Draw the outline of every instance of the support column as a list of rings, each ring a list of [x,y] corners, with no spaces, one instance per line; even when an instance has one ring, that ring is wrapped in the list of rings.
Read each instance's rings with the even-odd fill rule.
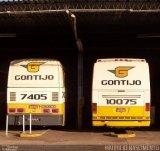
[[[77,70],[78,76],[78,101],[77,105],[78,104],[77,108],[78,124],[78,129],[81,129],[82,127],[82,121],[83,107],[84,103],[83,90],[83,49],[79,49],[78,52],[78,72]],[[82,48],[82,44],[80,40],[76,42],[78,43],[77,45]]]
[[[77,116],[78,120],[77,125],[79,130],[80,129],[82,128],[82,112],[84,103],[83,90],[83,47],[81,39],[78,37],[77,26],[77,22],[76,17],[73,13],[68,10],[66,10],[66,12],[68,15],[71,22],[71,25],[73,30],[76,43],[76,44],[78,51],[78,72],[77,70],[78,76],[78,84],[77,82],[78,86],[78,96],[77,100],[78,98],[77,107]]]

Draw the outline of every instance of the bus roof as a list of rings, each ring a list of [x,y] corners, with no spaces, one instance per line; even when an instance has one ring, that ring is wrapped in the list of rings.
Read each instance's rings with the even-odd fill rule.
[[[106,62],[119,61],[133,62],[146,62],[146,60],[145,59],[131,58],[107,58],[103,59],[97,59],[97,62]]]
[[[18,65],[22,65],[27,63],[37,61],[35,62],[39,61],[43,61],[44,63],[44,61],[48,63],[47,64],[57,65],[61,65],[60,61],[53,59],[39,59],[35,58],[37,59],[32,58],[30,59],[19,59],[11,61],[10,64],[11,66]]]

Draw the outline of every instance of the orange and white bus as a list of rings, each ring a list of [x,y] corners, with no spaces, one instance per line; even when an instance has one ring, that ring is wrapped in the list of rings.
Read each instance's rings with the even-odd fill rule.
[[[95,126],[123,127],[131,127],[150,126],[150,79],[149,68],[148,64],[145,59],[140,59],[118,58],[111,59],[98,59],[94,66],[93,76],[92,91],[92,125]]]
[[[65,94],[64,77],[64,73],[63,68],[60,62],[56,60],[42,59],[23,59],[21,60],[15,60],[10,63],[8,78],[7,97],[7,110],[9,117],[9,125],[22,125],[22,115],[25,115],[25,121],[26,125],[29,124],[29,115],[32,114],[32,125],[56,125],[65,126]]]

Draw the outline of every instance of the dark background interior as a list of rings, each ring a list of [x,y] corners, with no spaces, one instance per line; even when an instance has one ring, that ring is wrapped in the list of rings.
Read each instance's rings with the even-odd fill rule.
[[[0,77],[1,91],[0,100],[1,104],[0,109],[0,122],[3,127],[5,126],[6,104],[6,94],[8,70],[10,61],[17,59],[32,58],[46,58],[57,59],[61,61],[64,67],[65,73],[65,83],[67,90],[67,107],[66,109],[67,127],[74,128],[77,126],[77,122],[78,74],[78,51],[72,28],[72,23],[69,16],[66,14],[65,9],[69,9],[76,15],[78,36],[81,40],[84,48],[83,55],[83,87],[84,98],[83,117],[83,127],[86,128],[91,126],[91,91],[92,79],[93,63],[99,58],[113,58],[117,57],[136,58],[145,58],[149,64],[150,70],[151,92],[151,101],[153,106],[156,106],[156,119],[155,126],[159,127],[160,123],[160,92],[159,94],[160,86],[160,27],[160,11],[153,11],[160,7],[160,2],[153,0],[138,1],[130,0],[114,0],[106,1],[102,0],[94,1],[75,0],[65,1],[61,1],[37,0],[36,2],[27,0],[24,2],[18,2],[0,3]],[[65,10],[61,12],[39,12],[42,10],[50,10],[48,9],[57,10]],[[129,9],[139,10],[135,12],[130,12]],[[107,9],[114,9],[108,12]],[[123,9],[120,11],[115,9]]]

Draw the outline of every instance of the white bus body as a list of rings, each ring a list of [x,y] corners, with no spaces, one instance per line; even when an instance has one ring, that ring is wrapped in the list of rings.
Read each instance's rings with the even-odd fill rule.
[[[112,59],[98,59],[94,66],[93,76],[92,91],[92,125],[95,126],[123,127],[131,127],[150,126],[150,85],[149,68],[148,64],[145,59],[114,58]]]
[[[7,110],[9,117],[9,125],[22,125],[22,117],[23,113],[26,117],[25,119],[27,124],[29,124],[29,114],[32,114],[32,125],[60,125],[64,126],[65,120],[65,98],[64,75],[63,68],[60,62],[56,60],[42,59],[24,59],[20,60],[15,60],[10,63],[8,78],[7,99]]]

